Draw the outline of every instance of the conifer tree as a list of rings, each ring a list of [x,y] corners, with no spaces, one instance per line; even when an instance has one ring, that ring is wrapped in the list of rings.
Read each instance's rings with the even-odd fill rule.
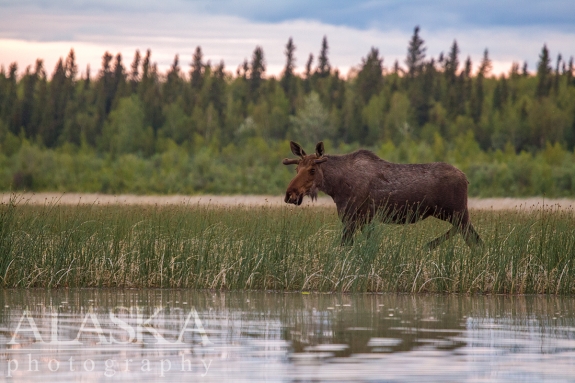
[[[529,75],[528,69],[528,65],[527,61],[525,61],[522,68],[522,76],[524,77],[528,77]]]
[[[35,137],[39,134],[42,121],[45,115],[48,96],[48,83],[46,73],[44,67],[43,60],[37,59],[34,74],[35,79],[33,107],[32,108],[32,114],[30,124],[30,137]]]
[[[569,85],[575,85],[575,83],[573,80],[573,72],[574,68],[573,63],[573,57],[571,56],[568,64],[566,69],[567,83]]]
[[[137,90],[138,85],[140,80],[139,72],[139,68],[141,60],[140,50],[136,50],[133,61],[131,65],[131,69],[129,77],[129,81],[132,94],[133,92],[134,94]]]
[[[310,92],[311,91],[312,83],[312,74],[313,54],[310,53],[310,54],[306,63],[305,70],[305,77],[304,86],[306,94]]]
[[[265,70],[265,63],[263,50],[259,45],[254,50],[250,67],[249,87],[251,100],[255,101],[259,98],[259,94],[260,88],[262,83]]]
[[[462,79],[462,92],[461,96],[464,102],[470,100],[473,86],[472,85],[473,81],[472,80],[472,62],[470,57],[468,56],[464,64],[464,68],[460,75]]]
[[[481,116],[483,110],[484,92],[483,85],[483,81],[486,75],[488,75],[492,67],[491,60],[489,59],[488,50],[485,48],[482,60],[479,67],[475,82],[475,93],[471,103],[471,114],[474,121],[478,122]]]
[[[84,80],[84,91],[87,91],[90,87],[91,83],[90,70],[90,66],[91,65],[87,64],[86,71],[86,77]]]
[[[423,46],[424,42],[419,35],[419,26],[415,26],[413,35],[409,43],[407,56],[405,61],[407,68],[407,73],[408,77],[413,78],[420,74],[422,70],[424,64],[425,54],[426,48]]]
[[[328,57],[328,45],[327,38],[328,37],[324,36],[322,41],[322,45],[320,53],[318,59],[318,66],[316,70],[316,74],[321,78],[324,78],[330,75],[331,68]]]
[[[166,82],[164,85],[164,90],[163,94],[164,98],[164,103],[169,104],[174,102],[182,92],[182,81],[179,64],[179,56],[175,54],[174,60],[167,74],[166,78]]]
[[[67,101],[66,92],[68,85],[68,80],[66,76],[66,71],[62,59],[59,59],[56,66],[55,70],[49,85],[49,92],[46,118],[41,127],[40,130],[44,144],[48,147],[54,147],[64,126],[65,109]]]
[[[4,92],[4,98],[1,106],[0,104],[0,116],[4,122],[8,125],[10,131],[14,134],[18,135],[17,117],[15,113],[15,106],[17,99],[17,73],[18,67],[16,62],[10,64],[8,71],[8,75],[4,83],[3,89],[0,89],[0,92]]]
[[[455,81],[457,74],[459,63],[458,55],[460,51],[459,50],[456,40],[454,40],[448,56],[444,63],[444,72],[448,82],[452,84],[456,82]]]
[[[102,123],[110,111],[112,106],[113,96],[114,81],[113,77],[114,77],[111,66],[111,62],[113,57],[109,52],[105,52],[104,56],[102,58],[102,68],[100,69],[98,81],[98,94],[99,104],[101,112],[101,117]]]
[[[122,62],[122,56],[119,52],[115,57],[113,72],[113,85],[110,96],[113,100],[127,96],[128,94],[126,91],[126,72]]]
[[[190,75],[191,80],[191,86],[194,90],[199,91],[203,86],[204,65],[203,58],[203,54],[200,46],[197,46],[192,59]]]
[[[65,72],[66,76],[68,79],[69,85],[73,88],[75,83],[78,70],[75,58],[75,53],[73,49],[71,49],[66,59],[65,66]]]
[[[555,94],[557,94],[559,90],[559,86],[561,74],[560,71],[560,67],[562,60],[562,56],[560,52],[557,57],[555,73],[554,76],[553,87]]]
[[[152,50],[148,49],[144,58],[142,65],[142,74],[140,82],[138,89],[141,99],[143,95],[147,90],[152,82],[151,70],[152,68],[151,57],[151,51]]]
[[[396,59],[394,62],[392,72],[393,74],[398,75],[400,71],[400,68],[398,60]]]
[[[294,53],[296,48],[293,43],[293,39],[290,37],[287,44],[285,49],[286,61],[281,82],[281,84],[286,94],[291,94],[293,90],[294,74],[295,64],[295,60]]]
[[[508,96],[508,92],[507,79],[502,74],[494,90],[493,97],[493,101],[492,106],[494,110],[502,110],[504,105],[507,101]]]
[[[444,66],[444,74],[447,85],[447,90],[445,105],[451,117],[454,117],[463,112],[464,104],[460,96],[461,88],[461,82],[458,76],[459,59],[458,56],[460,51],[459,50],[456,40],[453,41],[448,57],[444,59],[443,68]]]
[[[223,112],[225,107],[226,93],[226,85],[225,72],[224,70],[225,66],[222,60],[215,68],[212,75],[211,84],[208,91],[209,97],[209,101],[214,107],[221,119],[223,116]]]
[[[356,81],[358,92],[366,104],[370,100],[372,96],[379,94],[383,85],[383,58],[379,58],[379,52],[377,48],[372,47],[366,58],[362,58],[361,70],[358,73]]]
[[[31,68],[28,66],[24,75],[20,81],[23,86],[23,96],[20,105],[19,112],[20,114],[19,123],[24,129],[27,137],[33,137],[35,132],[32,132],[31,122],[34,104],[34,96],[37,77],[34,73],[31,72]]]
[[[545,44],[542,49],[541,53],[539,57],[539,61],[537,69],[537,74],[538,82],[535,94],[537,98],[542,98],[548,96],[552,85],[551,80],[551,72],[550,59],[549,52]]]

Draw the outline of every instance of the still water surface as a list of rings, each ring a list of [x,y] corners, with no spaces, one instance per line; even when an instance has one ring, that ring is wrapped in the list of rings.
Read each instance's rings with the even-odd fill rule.
[[[526,296],[501,296],[322,294],[248,292],[218,292],[160,289],[136,290],[71,289],[67,290],[3,290],[0,294],[0,381],[27,382],[33,381],[84,382],[122,381],[281,382],[335,381],[348,382],[542,382],[575,382],[575,299],[562,297]]]

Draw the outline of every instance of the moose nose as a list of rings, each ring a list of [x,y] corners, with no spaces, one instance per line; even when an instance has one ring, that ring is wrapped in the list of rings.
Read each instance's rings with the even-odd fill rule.
[[[298,199],[298,195],[296,191],[292,190],[291,190],[287,192],[284,200],[286,203],[297,204]]]
[[[293,190],[288,192],[287,191],[284,201],[291,204],[297,205],[300,206],[303,200],[304,194],[300,194],[296,191]]]

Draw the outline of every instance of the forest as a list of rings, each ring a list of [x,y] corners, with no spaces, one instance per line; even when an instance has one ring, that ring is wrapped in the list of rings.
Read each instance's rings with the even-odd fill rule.
[[[206,60],[198,45],[189,64],[181,64],[178,54],[167,73],[160,73],[150,50],[135,53],[131,63],[126,63],[121,54],[104,53],[99,70],[93,72],[89,67],[79,75],[74,49],[58,62],[50,77],[40,58],[20,74],[17,62],[0,69],[0,190],[6,190],[155,194],[281,194],[294,172],[280,163],[283,158],[290,156],[289,141],[295,140],[311,151],[317,141],[324,141],[328,154],[346,153],[362,147],[372,150],[386,160],[396,162],[448,161],[464,171],[470,182],[470,194],[478,197],[543,195],[550,197],[575,196],[575,87],[573,57],[552,57],[546,44],[542,47],[536,67],[531,72],[526,63],[513,63],[506,74],[494,75],[488,48],[477,65],[462,55],[455,39],[439,57],[429,57],[417,26],[408,42],[404,62],[384,63],[384,55],[373,46],[349,73],[342,73],[330,64],[328,38],[322,39],[317,57],[310,53],[302,70],[296,70],[296,44],[290,37],[284,48],[285,66],[280,76],[267,75],[263,48],[256,46],[249,60],[242,62],[234,73],[226,71],[224,62],[214,63]]]

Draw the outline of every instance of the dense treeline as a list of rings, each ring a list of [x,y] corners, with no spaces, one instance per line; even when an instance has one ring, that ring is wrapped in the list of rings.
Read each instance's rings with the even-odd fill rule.
[[[462,59],[456,40],[439,58],[427,58],[425,44],[415,27],[404,62],[384,67],[384,59],[374,47],[346,77],[330,65],[328,39],[324,37],[317,59],[310,53],[302,74],[296,73],[296,46],[290,37],[285,47],[286,64],[281,76],[267,76],[263,48],[256,47],[250,60],[243,62],[234,74],[224,71],[224,63],[213,64],[204,59],[200,46],[195,49],[189,69],[181,67],[178,55],[165,75],[159,72],[150,52],[137,52],[128,66],[121,55],[104,54],[101,67],[93,78],[89,66],[80,77],[73,50],[58,62],[49,80],[41,59],[19,76],[16,62],[0,70],[0,189],[154,193],[276,193],[282,190],[292,174],[279,163],[290,152],[286,140],[293,139],[307,146],[324,139],[329,152],[345,152],[361,146],[370,148],[387,159],[400,162],[449,161],[466,171],[474,195],[531,195],[566,196],[575,194],[575,83],[572,57],[552,59],[545,44],[540,52],[536,75],[530,74],[526,64],[514,63],[506,75],[491,76],[491,63],[487,49],[475,73],[470,58]]]

